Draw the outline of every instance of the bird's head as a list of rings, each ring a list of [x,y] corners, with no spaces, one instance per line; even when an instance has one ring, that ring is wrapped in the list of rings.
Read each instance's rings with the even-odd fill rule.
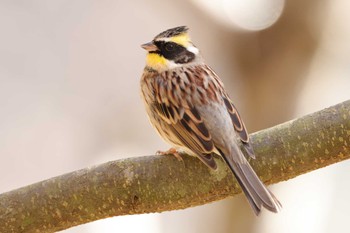
[[[152,69],[157,71],[161,71],[178,67],[195,61],[199,52],[199,51],[192,43],[188,34],[188,29],[186,26],[174,27],[176,28],[169,29],[159,34],[150,42],[142,45],[142,48],[148,51],[146,62],[146,66]]]

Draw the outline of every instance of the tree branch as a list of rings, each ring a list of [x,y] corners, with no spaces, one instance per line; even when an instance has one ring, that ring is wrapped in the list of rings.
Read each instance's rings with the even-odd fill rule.
[[[196,158],[184,155],[182,163],[172,156],[148,156],[114,161],[66,174],[11,191],[0,195],[0,232],[52,232],[62,230],[77,225],[113,216],[158,212],[187,208],[219,200],[240,192],[239,186],[221,159],[217,156],[218,171],[211,171]],[[296,176],[350,158],[350,153],[350,100],[332,107],[274,127],[250,135],[258,159],[250,161],[255,170],[266,184],[271,184],[290,179]]]

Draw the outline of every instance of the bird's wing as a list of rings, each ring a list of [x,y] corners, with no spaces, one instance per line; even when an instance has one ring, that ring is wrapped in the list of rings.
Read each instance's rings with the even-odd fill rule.
[[[167,125],[168,133],[169,134],[167,139],[182,147],[186,147],[196,154],[202,162],[212,169],[216,169],[216,164],[211,154],[216,150],[210,133],[196,107],[197,104],[201,104],[200,98],[204,97],[204,93],[200,93],[198,86],[198,82],[203,81],[199,76],[195,77],[195,70],[187,70],[182,73],[172,72],[165,72],[165,76],[158,76],[154,82],[155,96],[154,106],[155,112]],[[203,87],[202,92],[206,91]]]
[[[176,106],[171,102],[165,103],[161,103],[157,102],[153,104],[156,112],[168,125],[168,129],[170,130],[168,139],[176,144],[176,142],[180,141],[182,145],[188,148],[196,154],[202,162],[206,164],[209,168],[215,169],[217,168],[216,164],[211,154],[214,150],[214,145],[210,134],[202,119],[197,110],[194,106],[190,107]]]
[[[228,95],[225,90],[224,86],[217,74],[208,66],[205,66],[205,69],[211,73],[212,80],[215,82],[217,90],[218,89],[219,89],[220,97],[223,101],[230,116],[234,128],[243,144],[244,147],[250,157],[255,158],[255,155],[249,139],[249,136],[243,121],[242,120],[238,111],[230,99]]]
[[[245,149],[250,157],[255,158],[255,155],[249,139],[249,136],[243,121],[239,114],[239,113],[236,108],[232,102],[229,98],[227,94],[224,94],[222,98],[223,98],[226,108],[230,115],[235,131],[237,132],[242,142]]]

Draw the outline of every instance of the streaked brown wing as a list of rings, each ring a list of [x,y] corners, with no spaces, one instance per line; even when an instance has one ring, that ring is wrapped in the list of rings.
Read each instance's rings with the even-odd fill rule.
[[[249,136],[243,121],[234,105],[227,96],[223,96],[223,99],[226,107],[230,115],[234,128],[237,132],[247,152],[250,157],[255,158],[255,155],[253,149],[249,140]]]
[[[171,132],[171,135],[175,137],[174,144],[178,140],[185,146],[195,153],[204,164],[213,169],[217,168],[216,164],[211,154],[215,148],[213,143],[212,138],[200,115],[195,107],[187,107],[189,108],[178,107],[170,103],[167,104],[163,103],[154,103],[154,106],[158,115],[168,124],[168,128]],[[170,140],[172,138],[167,138]]]

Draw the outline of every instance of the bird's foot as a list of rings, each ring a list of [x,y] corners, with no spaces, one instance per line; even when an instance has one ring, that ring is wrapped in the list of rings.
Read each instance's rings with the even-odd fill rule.
[[[159,155],[174,155],[176,157],[178,161],[182,161],[183,163],[183,159],[179,151],[178,151],[174,148],[170,148],[169,150],[165,151],[157,151],[156,154]]]

